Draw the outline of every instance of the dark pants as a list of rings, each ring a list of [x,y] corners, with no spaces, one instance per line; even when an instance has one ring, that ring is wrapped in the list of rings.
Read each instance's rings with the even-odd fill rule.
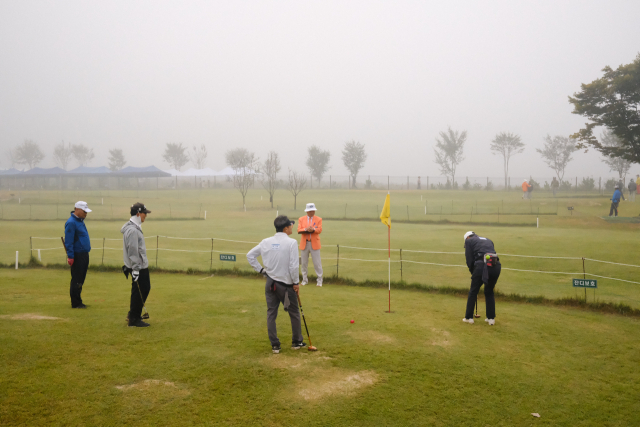
[[[277,333],[276,324],[276,320],[278,313],[280,303],[286,304],[287,298],[289,305],[284,307],[288,310],[291,323],[292,331],[292,343],[298,343],[303,341],[301,329],[301,322],[300,313],[298,305],[297,295],[292,285],[286,285],[279,282],[275,282],[271,278],[267,278],[265,286],[265,294],[267,305],[267,319],[268,335],[272,346],[276,346],[280,345]],[[275,291],[271,291],[273,283],[275,283]]]
[[[148,269],[142,269],[139,273],[138,283],[132,280],[132,284],[130,302],[130,310],[128,314],[129,321],[132,322],[141,319],[142,309],[150,291],[150,278]]]
[[[485,283],[484,291],[486,306],[486,315],[488,319],[495,319],[495,307],[494,288],[500,275],[501,269],[501,265],[498,261],[494,267],[488,269],[489,275],[488,283]],[[468,296],[465,318],[468,319],[472,319],[474,307],[476,302],[480,287],[483,285],[482,274],[484,267],[484,261],[479,261],[475,263],[474,270],[472,274],[470,290]]]
[[[610,212],[609,216],[612,216],[614,213],[615,211],[615,216],[618,216],[618,210],[619,202],[612,202],[611,205]]]
[[[82,288],[86,277],[89,263],[89,252],[74,253],[74,262],[71,268],[70,295],[72,308],[75,308],[83,304],[81,297]]]

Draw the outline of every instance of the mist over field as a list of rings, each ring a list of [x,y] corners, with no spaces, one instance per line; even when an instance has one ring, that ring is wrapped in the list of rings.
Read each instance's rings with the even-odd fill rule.
[[[434,154],[435,138],[448,128],[469,133],[457,176],[496,177],[502,177],[502,158],[491,153],[488,146],[500,131],[519,135],[526,149],[511,160],[512,176],[550,177],[554,175],[534,149],[542,148],[546,134],[568,136],[579,130],[587,119],[574,115],[568,97],[601,76],[602,67],[631,63],[640,50],[640,2],[619,1],[463,2],[366,1],[280,2],[56,1],[0,2],[0,168],[11,167],[8,152],[26,139],[37,142],[46,156],[38,166],[54,167],[53,146],[62,142],[93,147],[95,155],[88,166],[106,166],[109,149],[122,149],[128,165],[171,168],[161,157],[167,143],[182,143],[189,148],[205,144],[209,154],[205,166],[219,171],[227,166],[224,153],[233,148],[247,148],[263,160],[271,149],[280,155],[283,168],[306,172],[307,147],[315,145],[331,153],[329,174],[348,174],[340,157],[345,142],[355,140],[365,145],[368,157],[359,175],[441,175]],[[599,153],[576,151],[566,170],[567,176],[614,177]],[[640,173],[640,167],[633,165],[630,174]]]

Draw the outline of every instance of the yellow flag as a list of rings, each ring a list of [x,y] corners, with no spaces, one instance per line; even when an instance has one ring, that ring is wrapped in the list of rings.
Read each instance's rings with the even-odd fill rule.
[[[387,194],[380,218],[382,223],[386,224],[389,228],[391,227],[390,212],[390,194]]]

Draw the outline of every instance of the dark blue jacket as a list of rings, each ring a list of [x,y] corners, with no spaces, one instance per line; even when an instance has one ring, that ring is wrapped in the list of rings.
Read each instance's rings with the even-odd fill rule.
[[[494,243],[489,239],[475,235],[472,236],[465,240],[465,253],[466,263],[471,273],[473,273],[476,261],[483,261],[483,256],[487,253],[495,253]]]
[[[613,195],[611,200],[615,203],[619,203],[622,196],[623,199],[623,197],[621,191],[618,189],[616,189]]]
[[[72,212],[70,217],[65,224],[65,247],[68,258],[74,258],[76,253],[86,253],[90,252],[91,248],[89,235],[85,225],[84,220],[77,217]]]

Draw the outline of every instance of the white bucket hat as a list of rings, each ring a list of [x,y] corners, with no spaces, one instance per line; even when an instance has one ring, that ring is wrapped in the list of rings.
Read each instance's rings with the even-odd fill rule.
[[[87,202],[81,201],[79,201],[75,203],[75,208],[81,209],[82,210],[88,213],[91,212],[92,212],[92,210],[88,208],[88,206]]]
[[[314,211],[316,211],[317,210],[315,204],[313,203],[307,203],[306,206],[305,212]]]

